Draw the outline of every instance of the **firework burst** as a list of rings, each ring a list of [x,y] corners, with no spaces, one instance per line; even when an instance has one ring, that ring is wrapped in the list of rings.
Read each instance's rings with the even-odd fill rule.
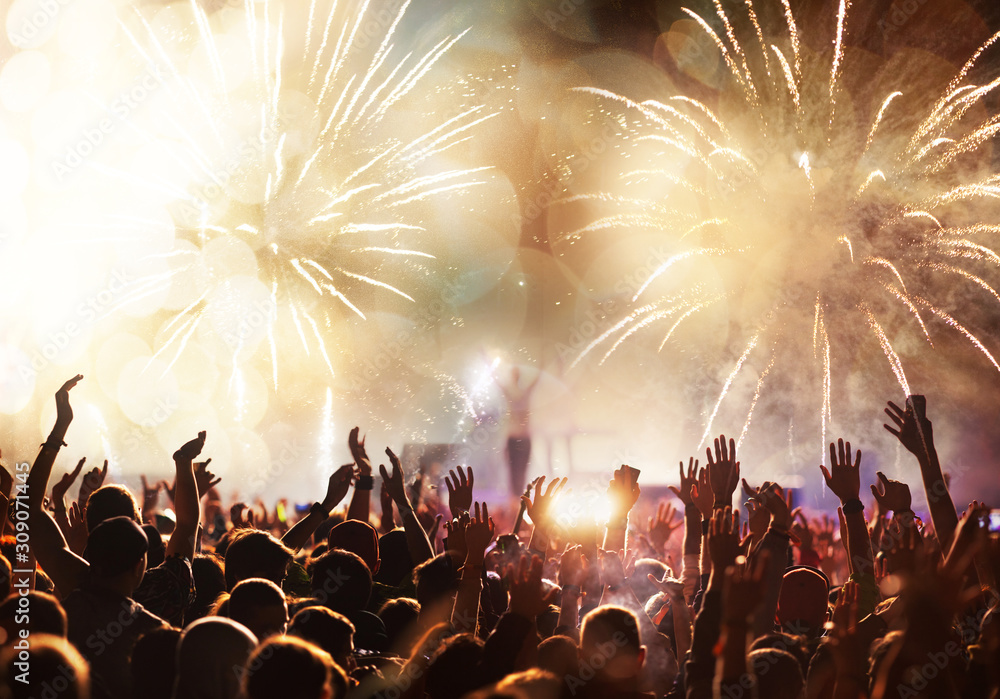
[[[845,36],[850,26],[848,1],[840,1],[832,49],[820,55],[806,49],[788,1],[755,4],[775,12],[768,24],[759,19],[751,0],[729,13],[715,0],[716,17],[708,18],[689,11],[723,67],[725,87],[717,102],[684,96],[639,100],[594,87],[577,88],[616,129],[617,181],[601,193],[567,196],[561,204],[597,206],[602,213],[562,236],[564,246],[620,231],[661,235],[668,253],[629,299],[632,307],[585,347],[576,362],[596,353],[602,363],[632,337],[656,334],[659,349],[689,350],[678,338],[685,326],[700,320],[702,337],[722,319],[726,339],[714,363],[729,361],[717,399],[706,407],[704,440],[737,379],[749,388],[750,400],[740,440],[747,435],[754,409],[779,369],[804,388],[818,377],[823,441],[832,418],[831,375],[864,344],[877,347],[904,392],[911,392],[896,339],[907,324],[930,346],[944,326],[963,337],[997,370],[1000,366],[968,316],[969,306],[954,290],[966,286],[984,295],[973,304],[1000,301],[993,281],[1000,257],[991,245],[1000,229],[991,205],[1000,193],[1000,178],[989,171],[989,143],[1000,129],[1000,117],[986,115],[984,100],[1000,86],[1000,78],[971,83],[979,59],[999,38],[994,35],[958,70],[937,100],[923,101],[903,86],[877,96],[866,116],[843,83],[860,83],[845,57]],[[780,26],[775,37],[768,37],[763,26]]]

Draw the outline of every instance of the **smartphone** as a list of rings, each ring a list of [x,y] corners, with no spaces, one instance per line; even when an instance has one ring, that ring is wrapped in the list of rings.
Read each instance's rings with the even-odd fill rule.
[[[636,484],[640,474],[640,470],[627,465],[623,465],[631,480],[631,482],[634,486]]]
[[[1000,509],[995,508],[990,510],[984,514],[984,523],[985,527],[989,533],[1000,533]]]

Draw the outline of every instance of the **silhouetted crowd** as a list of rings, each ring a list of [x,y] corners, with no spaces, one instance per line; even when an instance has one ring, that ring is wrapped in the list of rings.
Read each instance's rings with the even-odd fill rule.
[[[458,467],[444,475],[405,467],[389,448],[373,505],[376,474],[357,427],[348,437],[353,461],[330,475],[325,495],[308,508],[241,503],[223,506],[201,433],[174,452],[175,478],[150,485],[143,478],[141,494],[107,481],[107,466],[52,474],[73,415],[69,396],[80,375],[56,392],[56,423],[30,468],[0,468],[3,537],[0,543],[0,698],[189,699],[507,699],[773,698],[1000,697],[1000,624],[994,622],[1000,567],[1000,513],[974,501],[960,516],[949,493],[922,396],[910,396],[903,407],[888,403],[886,429],[918,460],[928,512],[913,513],[909,485],[879,475],[862,502],[861,453],[842,440],[830,445],[830,462],[814,474],[842,502],[836,514],[804,513],[778,483],[741,480],[734,439],[718,438],[701,463],[682,463],[672,503],[640,497],[639,471],[622,465],[599,495],[608,502],[607,522],[596,523],[593,508],[562,479],[535,479],[518,504],[476,500],[472,470]],[[78,497],[68,502],[67,492],[79,480]]]

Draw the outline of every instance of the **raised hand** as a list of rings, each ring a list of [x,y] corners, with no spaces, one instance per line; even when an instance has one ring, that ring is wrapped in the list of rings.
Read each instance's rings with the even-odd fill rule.
[[[714,497],[709,480],[708,468],[702,468],[697,477],[697,482],[691,486],[691,493],[692,501],[701,513],[704,520],[711,519],[714,507]]]
[[[856,458],[852,465],[852,458],[850,441],[845,443],[843,439],[838,439],[837,444],[830,442],[831,467],[829,471],[822,463],[820,467],[829,488],[843,503],[859,499],[860,489],[860,472],[861,450],[857,451]]]
[[[86,460],[85,456],[78,463],[73,471],[65,474],[61,477],[60,481],[53,485],[52,490],[52,498],[54,502],[56,510],[65,509],[65,494],[79,475]]]
[[[398,458],[391,449],[387,447],[386,452],[390,460],[391,466],[391,474],[386,469],[385,465],[380,465],[380,473],[383,480],[384,486],[389,493],[391,498],[402,511],[412,509],[409,502],[403,480],[403,470],[400,462]],[[353,430],[351,434],[356,434]]]
[[[679,498],[686,507],[691,506],[695,504],[691,493],[692,488],[698,482],[699,464],[698,460],[690,456],[687,474],[685,471],[683,462],[681,461],[679,466],[680,478],[680,486],[668,486],[671,491]]]
[[[474,475],[471,466],[465,471],[460,464],[456,470],[450,470],[445,479],[449,497],[449,507],[453,517],[457,516],[462,512],[470,510],[473,500]]]
[[[465,560],[468,550],[466,539],[466,528],[471,520],[471,515],[467,512],[463,512],[456,518],[444,522],[446,534],[446,546],[449,552],[453,552],[454,560],[461,562]]]
[[[62,434],[65,435],[65,428],[72,422],[73,416],[73,411],[69,401],[69,391],[76,386],[79,381],[83,379],[83,374],[77,374],[76,376],[65,382],[55,394],[55,399],[57,411],[56,423],[57,427],[62,427]]]
[[[221,481],[221,477],[216,477],[214,473],[206,470],[212,459],[210,458],[203,462],[198,462],[194,463],[194,475],[199,499],[208,493],[209,490],[217,485]]]
[[[393,511],[393,502],[388,490],[383,479],[379,492],[380,502],[382,515],[380,524],[384,533],[392,530],[395,526]],[[354,466],[349,464],[348,469]],[[350,483],[350,479],[348,479],[348,484]]]
[[[655,575],[651,574],[647,574],[648,580],[654,584],[657,589],[665,594],[675,603],[684,603],[684,585],[682,580],[670,577],[665,571],[662,579],[657,579]]]
[[[356,466],[360,475],[369,477],[372,473],[372,465],[365,448],[365,440],[363,437],[359,440],[360,427],[354,427],[349,434],[349,447]]]
[[[88,472],[83,477],[78,497],[78,501],[81,507],[85,507],[91,494],[102,486],[106,478],[108,471],[108,461],[104,460],[102,470],[95,467]]]
[[[584,578],[585,559],[583,555],[583,548],[578,545],[566,549],[560,558],[558,577],[558,584],[562,587],[569,585],[581,586]]]
[[[567,482],[566,478],[552,480],[543,493],[542,488],[546,477],[542,476],[535,483],[534,498],[522,495],[521,500],[526,504],[526,512],[536,528],[547,530],[552,527],[552,518],[554,506]]]
[[[353,464],[346,464],[337,469],[328,479],[327,491],[321,504],[326,513],[332,511],[345,497],[350,487],[353,476]],[[383,483],[383,491],[385,487]]]
[[[510,612],[533,621],[543,611],[547,608],[556,593],[554,589],[547,594],[543,594],[542,578],[543,560],[537,556],[532,556],[529,563],[528,556],[522,556],[516,568],[512,565],[507,568],[506,576],[509,584],[510,597],[509,608]]]
[[[85,511],[78,504],[73,502],[67,512],[67,518],[64,524],[68,528],[64,533],[70,550],[79,555],[82,556],[86,547],[88,536],[88,530],[85,518]]]
[[[174,453],[173,457],[174,461],[191,462],[199,455],[204,447],[206,436],[206,431],[200,431],[195,439],[189,441],[183,445]]]
[[[481,505],[477,501],[474,513],[465,526],[465,539],[467,550],[467,559],[480,563],[484,560],[486,548],[493,539],[495,532],[495,525],[489,514],[486,502]]]
[[[881,510],[897,513],[911,511],[911,494],[908,485],[902,482],[889,479],[881,472],[877,472],[877,476],[880,482],[881,490],[875,484],[871,485],[871,491]]]
[[[792,516],[782,488],[775,483],[767,482],[763,483],[761,487],[757,489],[750,487],[744,479],[743,486],[745,491],[751,499],[766,509],[771,514],[771,524],[786,531],[790,528],[792,521]]]
[[[625,519],[638,499],[641,490],[633,476],[634,470],[623,464],[614,474],[613,478],[609,483],[607,493],[611,503],[611,519]]]
[[[658,506],[656,515],[648,518],[648,533],[650,541],[657,554],[662,555],[664,547],[671,537],[673,533],[683,525],[683,518],[675,510],[672,504],[661,503]]]
[[[731,437],[727,448],[725,435],[721,435],[714,440],[715,454],[714,460],[711,448],[706,449],[708,463],[706,467],[709,481],[714,497],[714,507],[718,508],[732,505],[732,498],[740,479],[740,465],[736,457],[736,443]]]
[[[147,514],[155,511],[158,504],[160,491],[163,486],[164,482],[160,481],[156,482],[153,487],[149,486],[146,476],[143,474],[140,475],[142,490],[142,508],[143,518],[146,519]]]
[[[751,569],[743,572],[736,566],[730,566],[726,569],[723,587],[723,614],[728,619],[738,620],[748,619],[754,614],[763,601],[765,593],[765,575],[770,563],[770,551],[764,551],[761,555],[757,556]]]
[[[860,585],[856,582],[848,581],[843,586],[835,604],[832,616],[832,628],[829,634],[830,649],[837,670],[838,682],[849,681],[859,676],[864,676],[864,671],[867,665],[867,654],[857,628],[860,593]]]
[[[720,574],[733,564],[740,553],[740,536],[739,515],[738,511],[734,512],[731,507],[717,508],[709,523],[708,542],[708,549],[714,572],[718,570]]]
[[[234,529],[255,529],[254,518],[254,512],[246,503],[238,502],[231,506],[230,511],[230,519]]]
[[[904,447],[919,459],[925,458],[933,444],[932,422],[926,417],[925,410],[926,403],[923,396],[912,395],[907,397],[905,410],[890,401],[885,412],[895,426],[884,424],[884,428],[896,437]]]

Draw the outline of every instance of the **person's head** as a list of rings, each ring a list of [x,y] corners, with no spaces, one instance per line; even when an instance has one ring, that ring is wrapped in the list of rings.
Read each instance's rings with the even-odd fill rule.
[[[140,510],[131,492],[122,485],[110,484],[102,487],[93,492],[88,500],[85,515],[88,531],[92,532],[101,523],[111,518],[124,516],[129,518],[138,524],[141,520]]]
[[[764,649],[772,649],[785,651],[794,656],[799,663],[803,677],[807,675],[811,653],[807,648],[805,637],[779,632],[758,636],[749,646],[748,651],[754,651]]]
[[[225,556],[225,574],[227,589],[232,590],[239,581],[251,578],[263,578],[271,581],[280,586],[284,579],[289,565],[293,558],[294,552],[269,533],[257,530],[245,529],[235,533],[230,537]]]
[[[772,648],[765,648],[749,652],[747,662],[756,679],[759,696],[771,699],[800,699],[804,688],[804,680],[799,660],[789,652]]]
[[[288,613],[285,595],[275,583],[261,578],[250,578],[237,583],[230,593],[228,614],[229,618],[246,626],[260,640],[284,633],[288,622]]]
[[[298,611],[292,619],[288,627],[287,635],[297,637],[314,644],[329,654],[336,664],[349,673],[354,667],[354,639],[355,627],[345,616],[321,606],[310,606]]]
[[[0,641],[0,645],[12,642],[19,629],[27,628],[31,635],[44,634],[65,638],[67,634],[67,616],[60,602],[51,594],[32,590],[25,595],[13,595],[6,598],[0,605],[0,626],[6,632],[4,640]]]
[[[163,563],[165,559],[166,545],[156,527],[150,524],[143,524],[142,528],[146,535],[149,543],[149,549],[147,553],[147,568],[153,568]]]
[[[28,660],[31,680],[27,683],[16,681],[16,677],[24,672],[23,667],[17,666],[24,661],[19,657],[21,652],[14,645],[9,645],[0,650],[0,688],[9,687],[11,699],[27,699],[35,697],[41,688],[48,687],[57,692],[60,699],[90,699],[90,679],[89,666],[78,651],[64,638],[43,634],[32,634],[29,639]]]
[[[312,594],[323,605],[337,612],[346,613],[366,607],[371,594],[373,583],[370,570],[361,558],[354,553],[333,548],[314,562],[311,575]]]
[[[612,605],[604,605],[588,613],[581,624],[579,654],[581,665],[593,668],[595,676],[600,681],[617,683],[633,681],[637,678],[645,660],[646,649],[641,643],[637,620],[634,614],[627,609]]]
[[[394,598],[386,601],[377,614],[382,620],[385,627],[389,648],[397,651],[404,657],[409,656],[409,650],[415,640],[420,609],[420,604],[413,598]]]
[[[483,685],[482,678],[469,670],[478,666],[483,657],[484,642],[471,634],[459,634],[448,639],[437,649],[430,659],[426,673],[426,691],[430,699],[458,699],[467,693]]]
[[[134,699],[170,699],[176,674],[177,649],[180,641],[181,630],[171,627],[164,626],[152,630],[142,635],[133,646],[130,663]]]
[[[550,637],[554,633],[558,623],[561,611],[559,606],[553,605],[547,605],[549,606],[536,616],[536,624],[538,635],[543,639]]]
[[[541,642],[538,647],[537,663],[540,668],[548,671],[559,677],[564,677],[576,674],[579,668],[579,652],[576,643],[572,638],[562,635],[554,635]]]
[[[374,576],[375,581],[391,586],[396,586],[409,579],[413,570],[413,562],[406,539],[406,533],[401,529],[396,529],[382,535],[378,541],[380,556],[380,563],[378,571]]]
[[[340,549],[357,554],[365,563],[373,575],[378,572],[380,563],[379,537],[376,529],[368,523],[357,520],[347,520],[333,527],[328,536],[328,550]]]
[[[439,603],[450,603],[458,586],[458,578],[448,554],[440,554],[416,566],[413,573],[416,589],[416,597],[423,611],[432,607]]]
[[[115,516],[100,522],[90,532],[83,555],[90,565],[91,580],[117,588],[129,596],[139,584],[146,570],[148,541],[143,530],[134,520],[127,516]]]
[[[561,678],[551,672],[536,668],[527,670],[510,674],[503,678],[496,686],[496,691],[501,694],[512,694],[522,696],[528,699],[560,699],[562,687]]]
[[[257,639],[245,626],[229,619],[217,617],[207,617],[189,624],[182,633],[178,647],[176,669],[177,673],[173,695],[173,699],[237,699],[240,695],[240,681],[241,673],[233,670],[241,670],[257,644]]]
[[[196,598],[187,611],[184,619],[187,623],[207,615],[212,606],[220,596],[227,591],[226,580],[221,557],[214,554],[196,554],[192,562],[192,571],[196,592]]]
[[[286,636],[270,640],[261,645],[247,661],[244,674],[244,693],[247,699],[276,699],[284,697],[295,697],[299,699],[341,699],[346,695],[347,681],[343,671],[335,665],[329,655],[312,644],[297,638]]]
[[[664,574],[669,571],[668,566],[663,562],[650,558],[643,558],[636,561],[633,574],[628,578],[629,586],[641,603],[645,604],[650,598],[657,594],[658,588],[648,579],[648,575],[652,574],[658,579],[663,579]]]
[[[827,619],[829,588],[828,580],[822,572],[808,567],[797,567],[789,570],[785,573],[781,584],[776,615],[777,622],[784,631],[813,638],[819,637]]]

